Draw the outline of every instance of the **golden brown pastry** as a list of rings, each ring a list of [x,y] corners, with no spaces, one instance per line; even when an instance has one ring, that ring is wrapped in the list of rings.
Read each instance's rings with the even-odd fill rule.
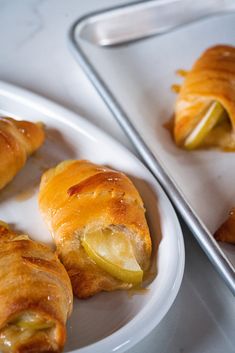
[[[235,245],[235,209],[232,209],[229,214],[229,216],[227,220],[223,223],[215,233],[215,237],[218,241],[230,243]]]
[[[52,251],[49,247],[31,240],[25,235],[18,235],[11,231],[5,223],[1,222],[0,227],[0,336],[0,351],[4,353],[38,353],[61,352],[65,343],[66,335],[66,330],[65,325],[72,308],[72,290],[69,278],[63,266],[56,255]]]
[[[58,253],[70,277],[75,295],[81,298],[89,297],[101,291],[109,291],[128,288],[141,283],[143,272],[148,269],[151,253],[151,241],[149,231],[145,217],[145,211],[140,195],[129,178],[122,173],[113,170],[84,160],[80,161],[73,160],[60,163],[57,167],[49,170],[42,176],[39,195],[39,204],[41,212],[55,241]]]
[[[27,121],[21,121],[15,120],[11,118],[0,118],[0,189],[2,189],[17,173],[24,165],[28,157],[40,147],[43,142],[45,137],[43,129],[41,125]]]
[[[235,47],[227,45],[217,45],[206,50],[195,63],[190,71],[185,76],[183,84],[181,85],[175,107],[174,132],[174,138],[177,145],[188,149],[192,149],[200,147],[218,147],[225,150],[235,150],[235,84]]]

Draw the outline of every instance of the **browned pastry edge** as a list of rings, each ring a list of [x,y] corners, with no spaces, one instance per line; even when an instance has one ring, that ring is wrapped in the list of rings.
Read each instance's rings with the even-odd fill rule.
[[[214,236],[217,241],[219,241],[229,243],[235,245],[235,210],[234,208],[230,211],[229,216],[225,221],[218,229],[215,233]]]

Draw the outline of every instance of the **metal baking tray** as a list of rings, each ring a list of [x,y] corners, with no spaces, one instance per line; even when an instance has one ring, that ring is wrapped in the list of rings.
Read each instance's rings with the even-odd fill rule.
[[[230,289],[235,295],[235,250],[233,246],[216,243],[212,234],[224,219],[235,201],[235,190],[234,185],[235,161],[234,154],[224,153],[216,151],[204,151],[186,152],[174,146],[169,134],[163,126],[173,113],[175,98],[169,87],[178,80],[174,72],[180,68],[186,69],[191,67],[193,63],[204,50],[211,45],[225,42],[235,45],[234,33],[235,29],[235,1],[226,0],[168,0],[164,0],[139,2],[90,14],[75,21],[69,33],[69,43],[74,56],[115,118],[123,129],[149,168],[158,180],[190,228],[195,237]]]

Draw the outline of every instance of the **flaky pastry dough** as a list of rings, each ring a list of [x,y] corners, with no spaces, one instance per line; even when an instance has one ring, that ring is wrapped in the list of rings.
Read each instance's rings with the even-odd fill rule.
[[[0,330],[0,350],[4,353],[36,353],[61,352],[65,343],[66,335],[66,320],[71,312],[73,299],[71,284],[67,273],[58,258],[49,247],[37,242],[31,240],[25,235],[18,235],[11,231],[6,224],[1,222],[0,225]]]
[[[94,164],[88,161],[73,161],[64,161],[56,167],[49,170],[42,176],[39,195],[39,204],[41,212],[54,238],[59,256],[66,268],[70,277],[75,295],[81,298],[89,297],[101,291],[111,291],[116,289],[133,287],[131,283],[126,283],[112,276],[97,265],[86,253],[81,243],[82,236],[91,229],[111,229],[115,235],[116,230],[124,232],[131,239],[137,261],[143,270],[148,269],[151,253],[151,240],[147,223],[145,217],[145,211],[140,195],[128,177],[124,174],[105,167]]]
[[[0,118],[0,190],[8,183],[12,180],[12,179],[24,165],[26,162],[27,158],[41,146],[44,140],[45,136],[43,128],[41,124],[27,121],[21,121],[10,118]]]

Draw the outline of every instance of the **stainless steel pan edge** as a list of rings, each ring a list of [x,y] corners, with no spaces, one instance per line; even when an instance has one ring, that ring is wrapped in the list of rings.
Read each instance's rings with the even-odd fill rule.
[[[125,112],[110,90],[108,86],[100,76],[95,68],[89,60],[81,46],[76,39],[75,33],[77,26],[81,24],[83,20],[87,20],[88,16],[86,16],[76,21],[71,28],[69,32],[69,46],[75,58],[97,91],[112,114],[133,144],[145,162],[148,167],[164,189],[166,193],[180,213],[200,245],[205,252],[217,271],[221,276],[234,295],[235,295],[235,271],[232,265],[226,257],[211,234],[194,212],[177,188],[174,182],[165,171],[159,162],[150,150],[133,125]]]
[[[115,7],[111,9],[101,11],[87,15],[77,22],[76,31],[78,37],[98,46],[106,46],[121,45],[136,40],[142,39],[156,34],[165,33],[173,29],[200,19],[223,12],[228,12],[235,9],[235,0],[149,0],[147,1],[140,1]]]

